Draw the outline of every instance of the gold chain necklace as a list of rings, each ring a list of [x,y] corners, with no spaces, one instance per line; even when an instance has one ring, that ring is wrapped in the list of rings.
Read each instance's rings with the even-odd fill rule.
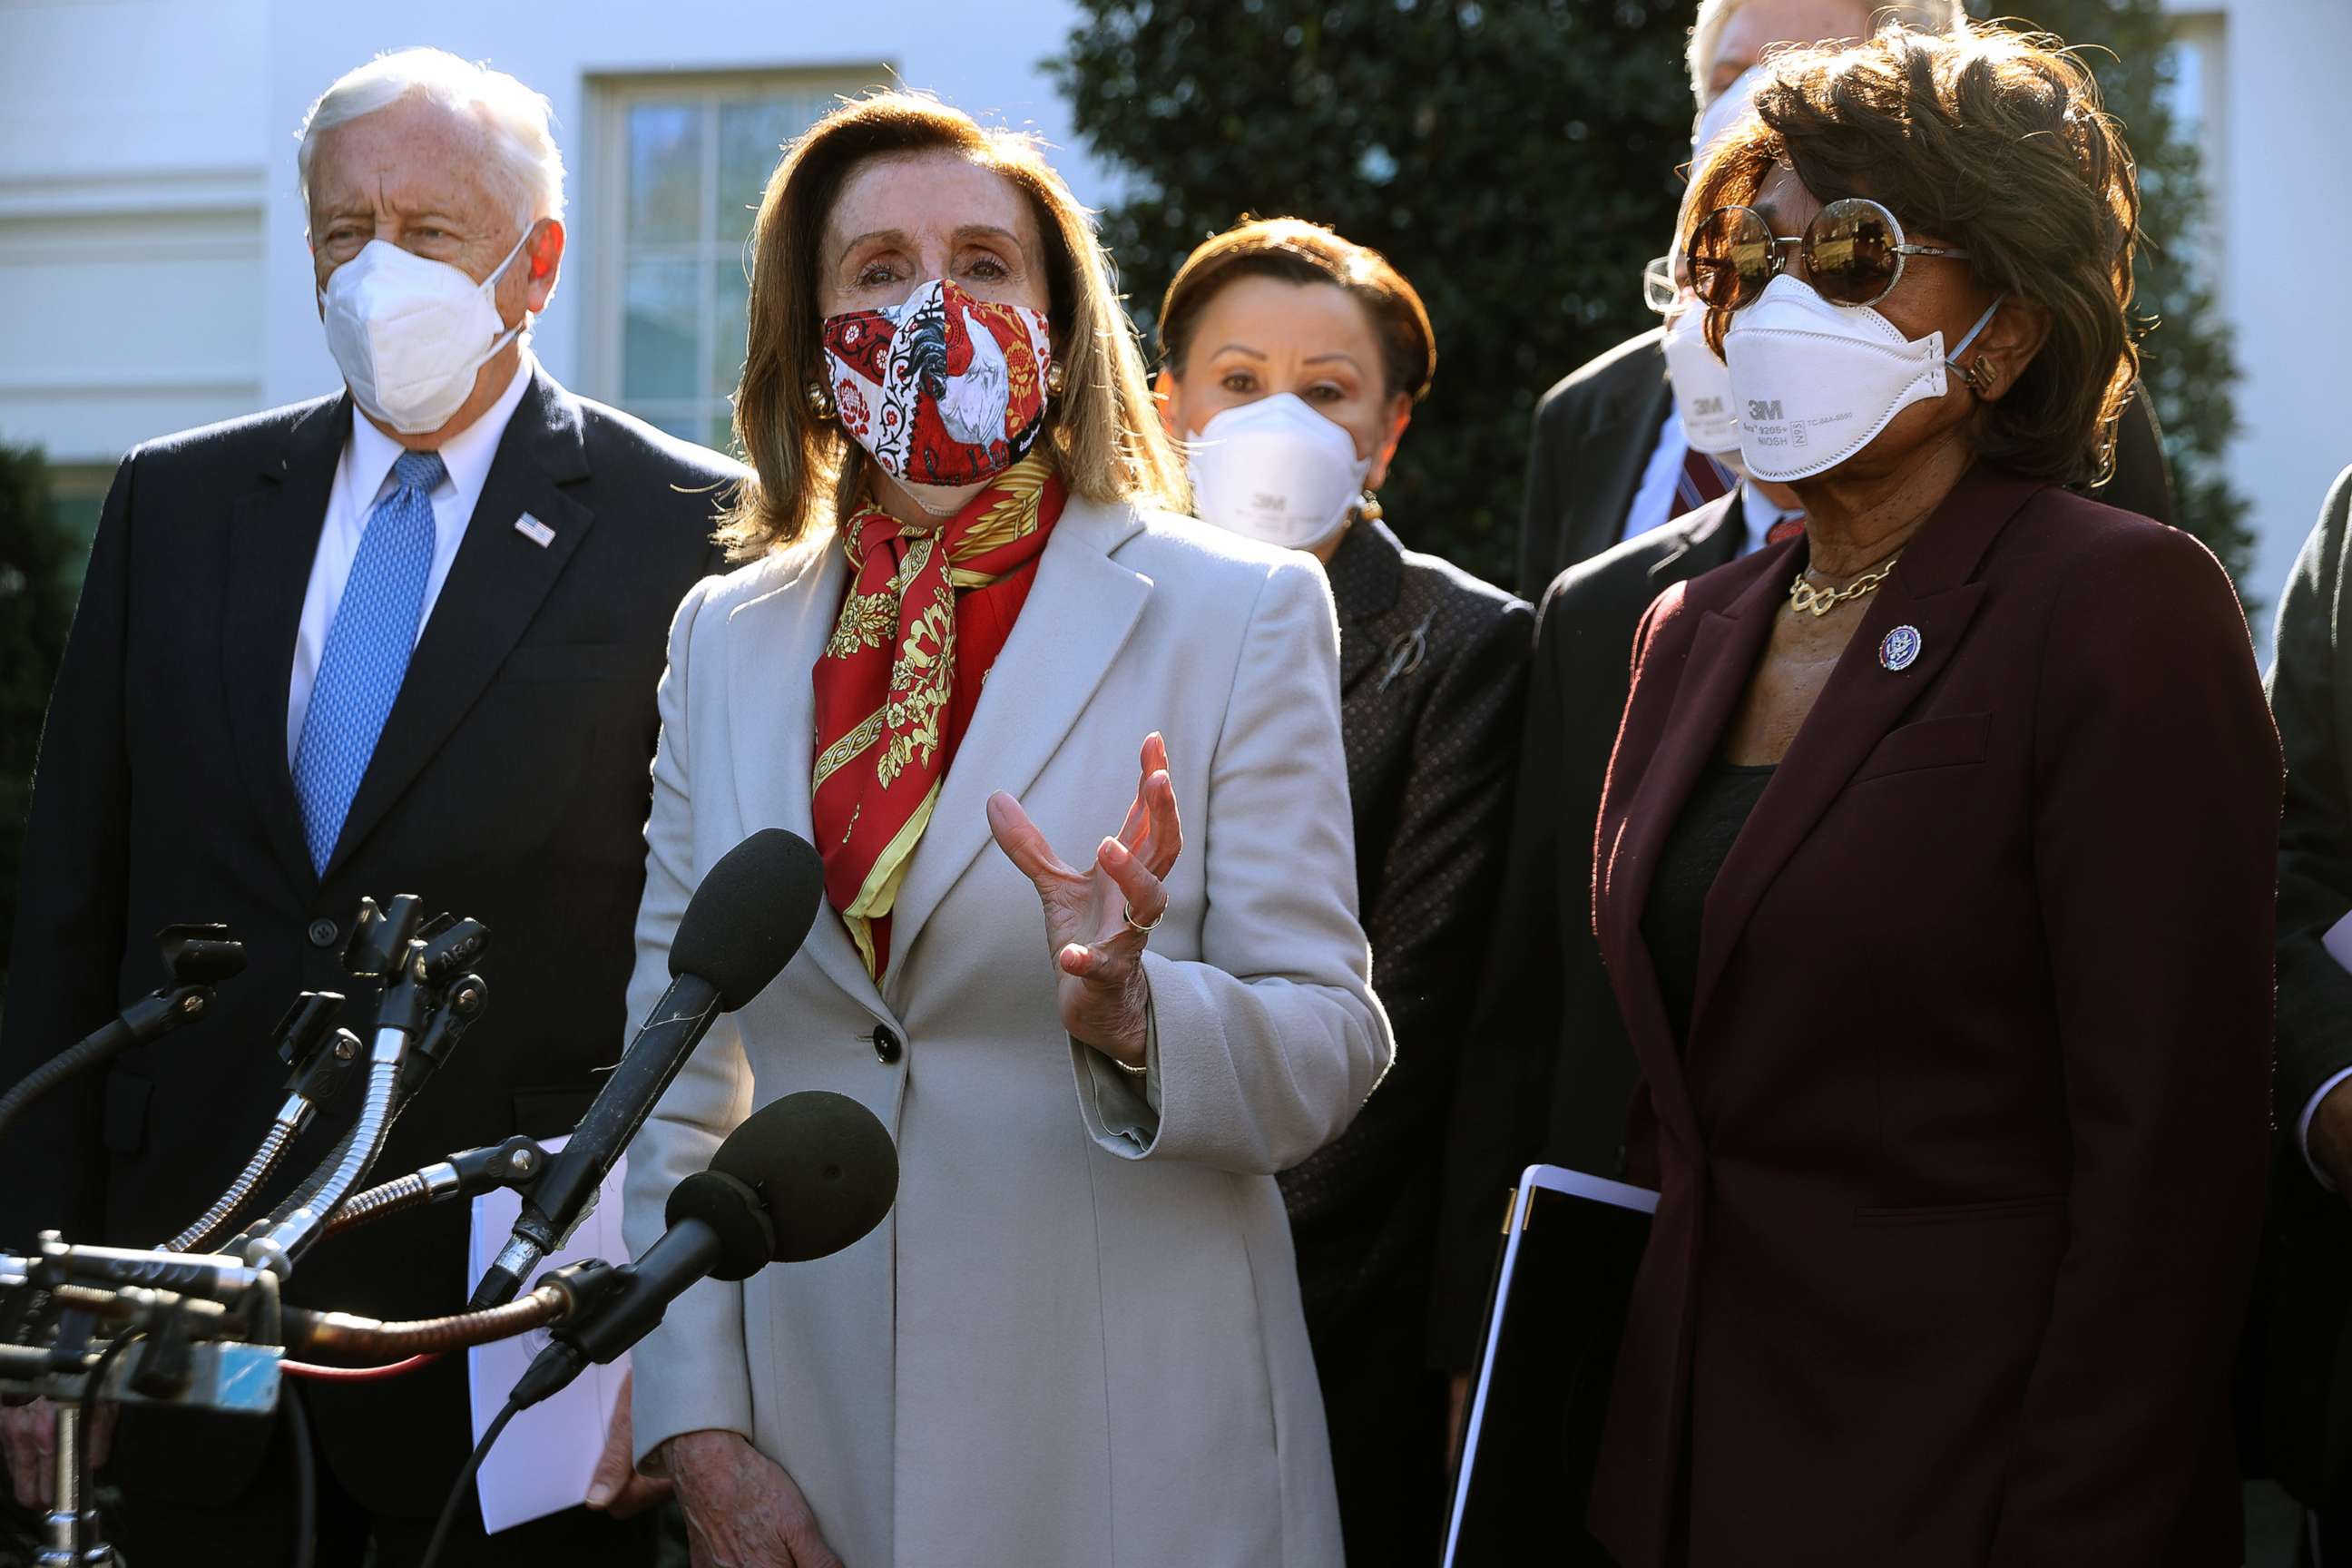
[[[1789,596],[1793,611],[1822,617],[1842,603],[1864,597],[1876,591],[1889,577],[1902,552],[1895,555],[1854,579],[1845,586],[1832,590],[1817,588],[1808,582],[1804,572],[1801,571],[1791,582]]]

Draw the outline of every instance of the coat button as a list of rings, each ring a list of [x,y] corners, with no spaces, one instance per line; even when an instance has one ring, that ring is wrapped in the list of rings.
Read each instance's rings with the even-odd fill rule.
[[[895,1065],[902,1056],[902,1045],[898,1037],[887,1026],[878,1026],[873,1030],[872,1042],[878,1060],[885,1065]]]
[[[322,918],[311,921],[307,929],[308,939],[313,946],[321,949],[329,949],[334,946],[340,934],[338,925],[332,921]]]

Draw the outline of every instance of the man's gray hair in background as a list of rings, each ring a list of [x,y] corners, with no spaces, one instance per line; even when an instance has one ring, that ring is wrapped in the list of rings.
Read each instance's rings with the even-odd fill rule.
[[[1720,35],[1730,17],[1751,0],[1700,0],[1689,43],[1687,63],[1694,96],[1702,110],[1708,101],[1707,87]],[[1962,0],[1890,0],[1871,8],[1865,35],[1891,23],[1916,31],[1941,34],[1956,28],[1966,18]],[[1808,38],[1790,41],[1807,45],[1820,40]]]
[[[437,48],[414,47],[384,53],[338,79],[310,108],[299,131],[298,170],[308,228],[312,160],[319,138],[328,131],[413,97],[427,98],[480,121],[493,154],[486,177],[509,188],[519,231],[542,217],[562,218],[564,208],[564,166],[553,132],[551,100],[511,76]]]

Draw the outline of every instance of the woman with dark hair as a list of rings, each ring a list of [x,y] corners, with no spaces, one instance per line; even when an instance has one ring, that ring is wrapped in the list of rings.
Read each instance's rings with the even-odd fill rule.
[[[2235,1563],[2241,1555],[2226,1381],[2252,1262],[2267,1147],[2273,869],[2282,774],[2242,616],[2224,573],[2197,541],[2060,489],[2102,465],[2135,364],[2126,322],[2137,198],[2129,155],[2082,67],[2045,41],[1988,29],[1936,37],[1887,30],[1864,46],[1777,58],[1746,122],[1696,168],[1685,251],[1739,407],[1748,471],[1796,488],[1806,534],[1667,591],[1648,612],[1599,825],[1596,928],[1642,1067],[1629,1163],[1662,1195],[1622,1344],[1591,1517],[1601,1542],[1628,1564]]]
[[[1341,710],[1361,909],[1374,959],[1373,980],[1399,1042],[1394,1065],[1346,1135],[1279,1177],[1292,1225],[1307,1319],[1326,1405],[1348,1562],[1357,1568],[1429,1562],[1444,1513],[1444,1384],[1424,1348],[1444,1117],[1501,866],[1532,621],[1528,606],[1435,557],[1405,549],[1373,498],[1435,370],[1434,335],[1418,294],[1382,256],[1315,224],[1286,218],[1247,221],[1200,245],[1172,279],[1159,314],[1161,410],[1188,453],[1196,512],[1207,522],[1320,558],[1332,585],[1340,624]]]
[[[1339,1560],[1325,1427],[1275,1177],[1342,1131],[1391,1056],[1355,902],[1332,601],[1312,562],[1172,515],[1182,484],[1087,216],[1032,144],[929,100],[889,92],[840,107],[796,142],[769,182],[753,239],[749,338],[736,428],[757,471],[726,533],[744,565],[697,586],[677,613],[664,683],[632,1016],[654,1004],[686,899],[713,861],[751,831],[781,826],[811,839],[824,860],[826,908],[779,979],[711,1031],[631,1149],[626,1233],[640,1252],[663,1230],[665,1197],[758,1105],[810,1088],[856,1098],[892,1130],[900,1168],[895,1209],[871,1237],[833,1256],[690,1289],[635,1354],[635,1441],[674,1478],[700,1563],[1229,1566]]]

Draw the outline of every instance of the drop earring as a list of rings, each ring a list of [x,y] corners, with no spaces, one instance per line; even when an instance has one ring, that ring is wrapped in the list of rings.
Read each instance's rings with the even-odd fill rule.
[[[1066,382],[1066,369],[1061,363],[1056,362],[1050,365],[1045,377],[1045,387],[1049,398],[1058,399],[1064,392]]]

